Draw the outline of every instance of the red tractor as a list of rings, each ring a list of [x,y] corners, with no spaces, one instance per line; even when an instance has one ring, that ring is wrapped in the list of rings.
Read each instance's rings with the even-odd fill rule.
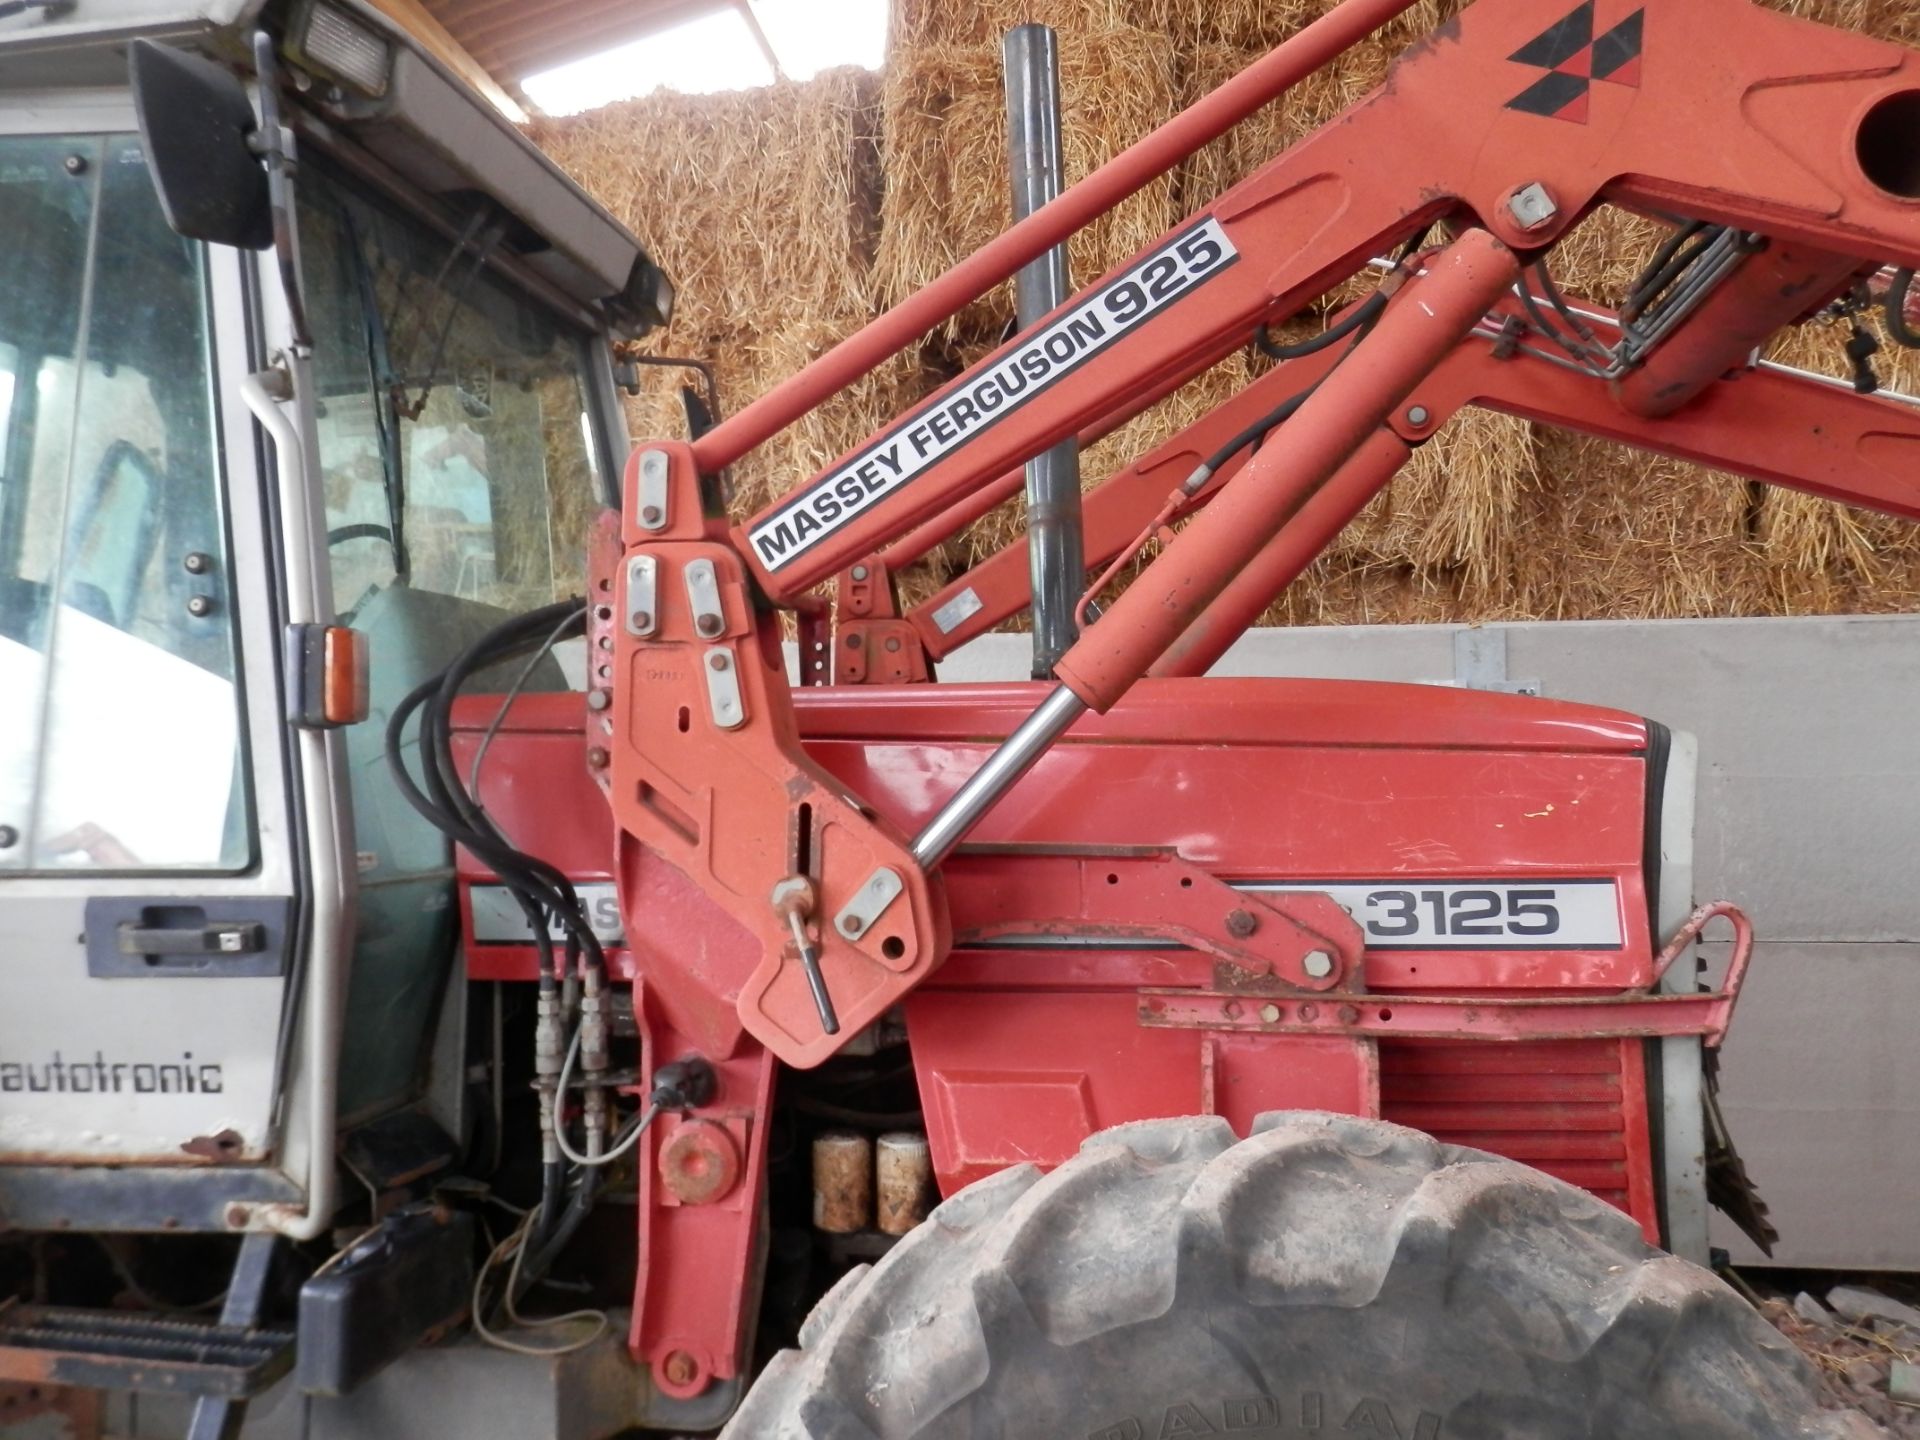
[[[1373,684],[1200,678],[1412,456],[1461,408],[1479,405],[1819,495],[1920,518],[1920,412],[1875,390],[1865,342],[1854,386],[1761,362],[1771,336],[1804,320],[1882,313],[1902,344],[1920,241],[1920,57],[1733,0],[1478,0],[1399,59],[1386,84],[777,502],[733,524],[721,477],[746,452],[1412,5],[1412,0],[1349,0],[791,380],[689,442],[642,442],[594,536],[586,598],[534,610],[487,634],[390,711],[391,783],[456,845],[467,978],[527,994],[527,1211],[479,1268],[471,1319],[498,1340],[564,1349],[565,1332],[508,1334],[535,1280],[572,1276],[631,1292],[621,1364],[556,1376],[593,1403],[555,1433],[715,1427],[732,1437],[1067,1437],[1118,1440],[1255,1433],[1438,1437],[1844,1435],[1789,1345],[1705,1268],[1708,1193],[1764,1243],[1770,1231],[1714,1112],[1712,1053],[1727,1034],[1754,936],[1741,910],[1690,895],[1691,748],[1650,720],[1526,696]],[[1378,285],[1229,402],[1086,496],[1084,628],[1042,683],[929,685],[936,662],[1034,599],[1024,546],[903,611],[890,576],[1021,485],[1024,462],[1069,439],[1090,443],[1350,280],[1372,273]],[[1673,232],[1618,311],[1564,296],[1551,275],[1556,243],[1605,204],[1661,219]],[[523,694],[525,677],[559,641],[585,637],[585,694]],[[1708,986],[1693,945],[1715,921],[1731,927],[1732,963]],[[758,1339],[821,1295],[797,1336],[754,1380]],[[511,660],[521,681],[469,695],[474,674]],[[464,1204],[446,1176],[387,1188]],[[1115,596],[1112,579],[1154,542],[1159,553]],[[615,1199],[633,1203],[638,1235],[612,1233]],[[793,681],[780,612],[792,611],[800,685]]]

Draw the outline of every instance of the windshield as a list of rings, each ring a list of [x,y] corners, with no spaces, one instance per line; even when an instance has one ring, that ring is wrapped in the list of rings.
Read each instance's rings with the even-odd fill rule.
[[[165,226],[138,141],[122,136],[0,137],[0,698],[0,869],[237,870],[248,862],[231,599],[213,424],[200,250]]]
[[[584,589],[585,539],[601,490],[584,380],[585,345],[581,337],[483,267],[483,255],[495,234],[479,223],[452,240],[376,203],[317,169],[302,177],[301,228],[315,349],[319,440],[336,604],[352,619],[382,592],[397,589],[463,600],[501,615],[532,609]]]

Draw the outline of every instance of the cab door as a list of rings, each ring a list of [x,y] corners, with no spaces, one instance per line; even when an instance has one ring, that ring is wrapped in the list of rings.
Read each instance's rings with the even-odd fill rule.
[[[252,257],[180,239],[164,223],[129,110],[39,96],[0,132],[0,1214],[17,1227],[227,1229],[233,1201],[299,1201],[300,1111],[281,1104],[298,1023],[302,949],[312,918],[302,900],[304,866],[276,655],[284,610],[270,535],[272,500],[254,423],[220,379],[257,368]]]

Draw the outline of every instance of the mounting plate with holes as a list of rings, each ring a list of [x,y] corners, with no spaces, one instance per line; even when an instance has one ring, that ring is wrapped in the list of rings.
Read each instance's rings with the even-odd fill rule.
[[[663,451],[648,450],[640,457],[637,504],[634,512],[642,530],[657,532],[665,529],[668,523],[669,481],[668,459]]]
[[[626,570],[626,628],[629,634],[637,638],[649,638],[655,634],[658,623],[657,585],[657,560],[651,555],[639,555],[628,559]]]
[[[900,875],[890,868],[882,867],[874,872],[836,916],[835,927],[841,935],[849,939],[857,939],[866,934],[904,888]],[[889,954],[888,959],[897,958],[904,953],[904,944],[895,939],[899,954]]]

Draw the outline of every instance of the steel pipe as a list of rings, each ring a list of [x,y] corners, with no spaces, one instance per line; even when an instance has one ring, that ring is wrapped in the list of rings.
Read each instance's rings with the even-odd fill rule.
[[[1085,579],[1078,444],[1070,438],[1028,461],[1025,471],[1032,627],[1032,676],[1037,679],[1051,679],[1054,665],[1078,637],[1074,613]],[[1009,30],[1004,41],[1004,80],[1013,217],[1017,224],[1058,197],[1063,177],[1058,56],[1055,32],[1042,24],[1024,24]],[[1070,290],[1067,246],[1060,244],[1022,268],[1015,279],[1018,325],[1024,331],[1035,326],[1067,300]]]
[[[1643,364],[1620,379],[1613,388],[1617,399],[1629,412],[1652,420],[1676,413],[1734,369],[1745,368],[1754,352],[1783,328],[1802,319],[1844,291],[1862,266],[1858,260],[1803,246],[1777,243],[1745,260],[1687,316],[1681,325],[1650,352]]]

